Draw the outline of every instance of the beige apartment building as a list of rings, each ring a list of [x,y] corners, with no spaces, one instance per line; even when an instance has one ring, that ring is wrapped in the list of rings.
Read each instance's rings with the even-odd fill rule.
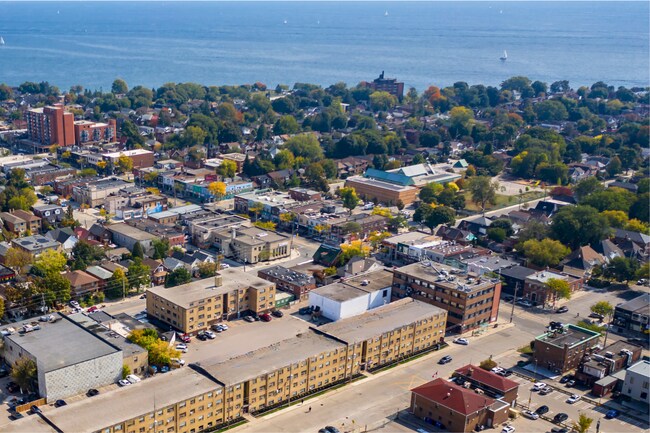
[[[236,268],[221,270],[216,278],[209,278],[170,288],[160,287],[151,288],[147,292],[147,311],[149,315],[167,324],[184,333],[193,334],[209,328],[213,324],[239,317],[242,313],[251,311],[260,314],[274,309],[276,288],[274,283],[246,273]]]
[[[426,303],[411,299],[404,299],[358,316],[344,319],[329,325],[310,329],[298,335],[221,362],[187,366],[163,375],[157,375],[138,384],[77,401],[48,413],[48,419],[61,431],[80,431],[108,433],[196,433],[235,421],[246,413],[259,413],[304,397],[318,391],[350,380],[368,366],[377,367],[434,347],[444,337],[445,311]],[[56,430],[32,416],[10,423],[9,431],[52,432]]]
[[[290,242],[288,237],[272,232],[260,229],[256,227],[239,227],[217,233],[213,236],[214,245],[218,247],[225,256],[244,263],[253,264],[264,261],[277,259],[289,256],[290,252]]]

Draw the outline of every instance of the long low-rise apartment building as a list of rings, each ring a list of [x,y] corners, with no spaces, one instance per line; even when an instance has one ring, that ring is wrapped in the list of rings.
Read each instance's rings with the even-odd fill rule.
[[[154,287],[147,291],[147,311],[150,316],[165,323],[182,332],[190,334],[195,334],[202,330],[206,330],[213,324],[239,317],[244,313],[253,312],[259,314],[270,311],[274,308],[276,287],[274,283],[244,272],[236,268],[228,268],[220,271],[216,278],[207,278],[178,286],[166,288],[161,286]]]
[[[47,413],[50,426],[39,417],[31,416],[10,424],[8,431],[28,431],[32,432],[73,431],[116,433],[167,432],[196,433],[235,421],[246,413],[259,413],[351,379],[369,366],[376,367],[394,362],[407,356],[435,348],[444,336],[445,311],[413,299],[404,299],[371,312],[324,327],[310,329],[298,335],[221,362],[205,363],[184,367],[166,374],[157,375],[140,383],[71,403],[67,406]],[[367,363],[376,356],[376,364]]]

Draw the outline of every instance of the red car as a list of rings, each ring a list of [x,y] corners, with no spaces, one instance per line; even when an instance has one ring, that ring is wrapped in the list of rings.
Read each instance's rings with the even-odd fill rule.
[[[270,322],[272,319],[271,315],[270,315],[266,313],[264,314],[262,314],[259,316],[262,321],[266,322]]]
[[[189,335],[185,334],[178,334],[178,338],[184,343],[188,343],[191,342],[191,338]]]
[[[99,309],[97,306],[91,306],[91,307],[87,309],[87,313],[92,313],[100,310]]]

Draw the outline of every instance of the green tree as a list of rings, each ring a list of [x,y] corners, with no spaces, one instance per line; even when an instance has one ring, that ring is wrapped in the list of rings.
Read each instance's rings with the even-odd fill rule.
[[[191,281],[191,275],[189,271],[185,267],[181,267],[167,274],[165,281],[165,287],[172,287],[188,283]]]
[[[496,242],[503,242],[507,237],[505,229],[498,227],[492,227],[488,228],[487,233],[488,238]]]
[[[237,169],[237,165],[233,160],[224,159],[217,169],[217,173],[226,178],[232,178],[235,176]]]
[[[433,233],[434,228],[441,224],[453,225],[455,222],[455,218],[456,214],[454,209],[444,206],[438,206],[432,209],[425,218],[424,223],[431,231]]]
[[[593,193],[583,198],[580,203],[586,205],[593,207],[601,212],[615,210],[623,211],[623,212],[628,213],[630,208],[637,198],[635,194],[624,189],[612,187],[602,191],[593,192]]]
[[[37,379],[37,367],[34,361],[27,357],[19,357],[13,364],[10,374],[11,378],[17,383],[20,388],[21,392],[30,392],[34,390],[34,386]]]
[[[610,232],[606,217],[590,206],[579,205],[577,206],[566,206],[560,209],[553,217],[551,225],[551,232],[553,236],[563,244],[572,248],[576,248],[582,245],[595,244],[606,237]]]
[[[300,129],[299,125],[295,118],[291,115],[284,115],[278,119],[274,125],[273,130],[274,133],[279,135],[282,134],[293,134],[297,133]]]
[[[128,290],[130,286],[129,281],[124,271],[120,268],[117,268],[107,282],[106,287],[104,291],[107,297],[113,299],[117,299],[121,297],[125,297]]]
[[[555,304],[558,299],[570,299],[571,295],[571,289],[569,283],[564,280],[554,278],[550,278],[546,283],[546,287],[547,286],[552,299],[553,307],[555,307]]]
[[[383,91],[374,91],[370,96],[370,100],[373,111],[386,111],[392,108],[397,104],[397,100],[394,96],[387,92]]]
[[[134,258],[138,258],[143,259],[144,257],[144,250],[140,242],[136,242],[134,245],[132,252],[132,257]]]
[[[452,108],[449,114],[450,118],[450,134],[455,137],[458,137],[466,135],[470,135],[474,120],[474,115],[472,110],[466,107],[460,106]]]
[[[624,257],[616,257],[611,259],[603,269],[603,273],[606,278],[612,278],[620,282],[626,282],[635,278],[639,267],[638,261],[635,259]]]
[[[499,183],[496,181],[493,182],[489,176],[477,176],[471,178],[467,186],[467,190],[470,192],[473,202],[480,206],[483,213],[484,213],[486,204],[491,203],[496,203],[496,194],[499,188]]]
[[[135,289],[137,293],[143,288],[149,287],[150,283],[150,270],[147,266],[142,263],[142,259],[139,257],[134,257],[133,262],[129,265],[128,270],[128,277],[130,284],[130,289]]]
[[[312,134],[301,134],[289,139],[285,144],[285,148],[289,150],[296,158],[301,157],[310,162],[318,162],[324,159],[323,151],[316,137]]]
[[[590,309],[593,312],[601,315],[605,317],[609,317],[613,315],[614,313],[614,307],[607,301],[599,301],[591,306]]]
[[[121,173],[128,173],[132,171],[133,169],[133,159],[125,155],[120,155],[117,159],[115,168]]]
[[[580,412],[578,421],[573,424],[572,428],[578,433],[586,433],[590,430],[589,429],[593,422],[593,419],[588,417],[586,414]]]
[[[64,270],[67,263],[67,257],[62,253],[55,250],[46,250],[38,256],[31,271],[37,275],[44,276],[59,273]]]
[[[121,374],[123,381],[128,376],[131,374],[131,370],[129,366],[125,364],[124,364],[122,368],[122,370]]]
[[[205,262],[203,262],[198,264],[198,269],[200,278],[207,278],[212,277],[216,274],[217,270],[217,263]]]
[[[161,259],[167,258],[169,254],[170,246],[169,239],[165,238],[160,238],[162,239],[157,239],[153,240],[152,244],[154,252],[153,253],[153,259]]]
[[[105,257],[105,252],[101,247],[91,244],[84,240],[79,240],[72,250],[73,261],[71,267],[74,270],[83,270],[101,260]]]
[[[497,366],[497,362],[495,361],[490,357],[490,358],[484,360],[480,362],[479,367],[484,370],[489,371],[490,371]]]
[[[610,177],[614,177],[622,171],[622,163],[619,157],[615,156],[610,159],[610,161],[606,167],[606,171]]]
[[[126,94],[128,91],[128,86],[126,82],[122,79],[118,78],[113,81],[111,88],[112,93],[119,94]]]
[[[419,195],[420,200],[426,203],[437,203],[437,196],[443,191],[444,187],[438,183],[432,182],[427,184],[420,190]]]
[[[650,224],[650,206],[647,204],[650,203],[650,193],[644,193],[639,195],[634,203],[630,206],[629,211],[629,215],[630,219],[636,219],[646,224]]]
[[[34,283],[39,293],[45,294],[45,299],[48,305],[52,306],[65,303],[69,301],[71,297],[71,285],[69,280],[65,278],[59,273],[50,273],[41,278],[37,278]]]
[[[558,265],[561,260],[569,254],[571,250],[558,241],[550,239],[544,239],[540,241],[535,239],[529,239],[523,243],[523,252],[525,257],[529,259],[531,263],[541,267],[553,267]]]
[[[566,108],[562,103],[557,100],[548,100],[537,103],[534,107],[535,111],[537,115],[538,120],[543,121],[562,121],[568,119],[569,114]]]
[[[353,209],[357,207],[361,201],[358,197],[354,188],[348,187],[346,188],[342,188],[338,190],[338,193],[341,198],[343,202],[343,207],[349,210],[350,215]]]
[[[579,203],[586,197],[595,192],[604,190],[604,186],[597,178],[592,176],[578,182],[574,188],[574,193]]]
[[[9,267],[14,270],[17,274],[21,274],[25,269],[25,267],[33,262],[33,257],[30,253],[18,248],[12,247],[7,250],[5,257],[5,265]]]

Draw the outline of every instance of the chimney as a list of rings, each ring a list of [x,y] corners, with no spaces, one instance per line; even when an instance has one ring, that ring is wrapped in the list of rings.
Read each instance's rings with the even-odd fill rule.
[[[216,271],[214,279],[215,277],[214,285],[215,283],[215,288],[218,287],[222,286],[222,277],[220,273],[217,272]]]

